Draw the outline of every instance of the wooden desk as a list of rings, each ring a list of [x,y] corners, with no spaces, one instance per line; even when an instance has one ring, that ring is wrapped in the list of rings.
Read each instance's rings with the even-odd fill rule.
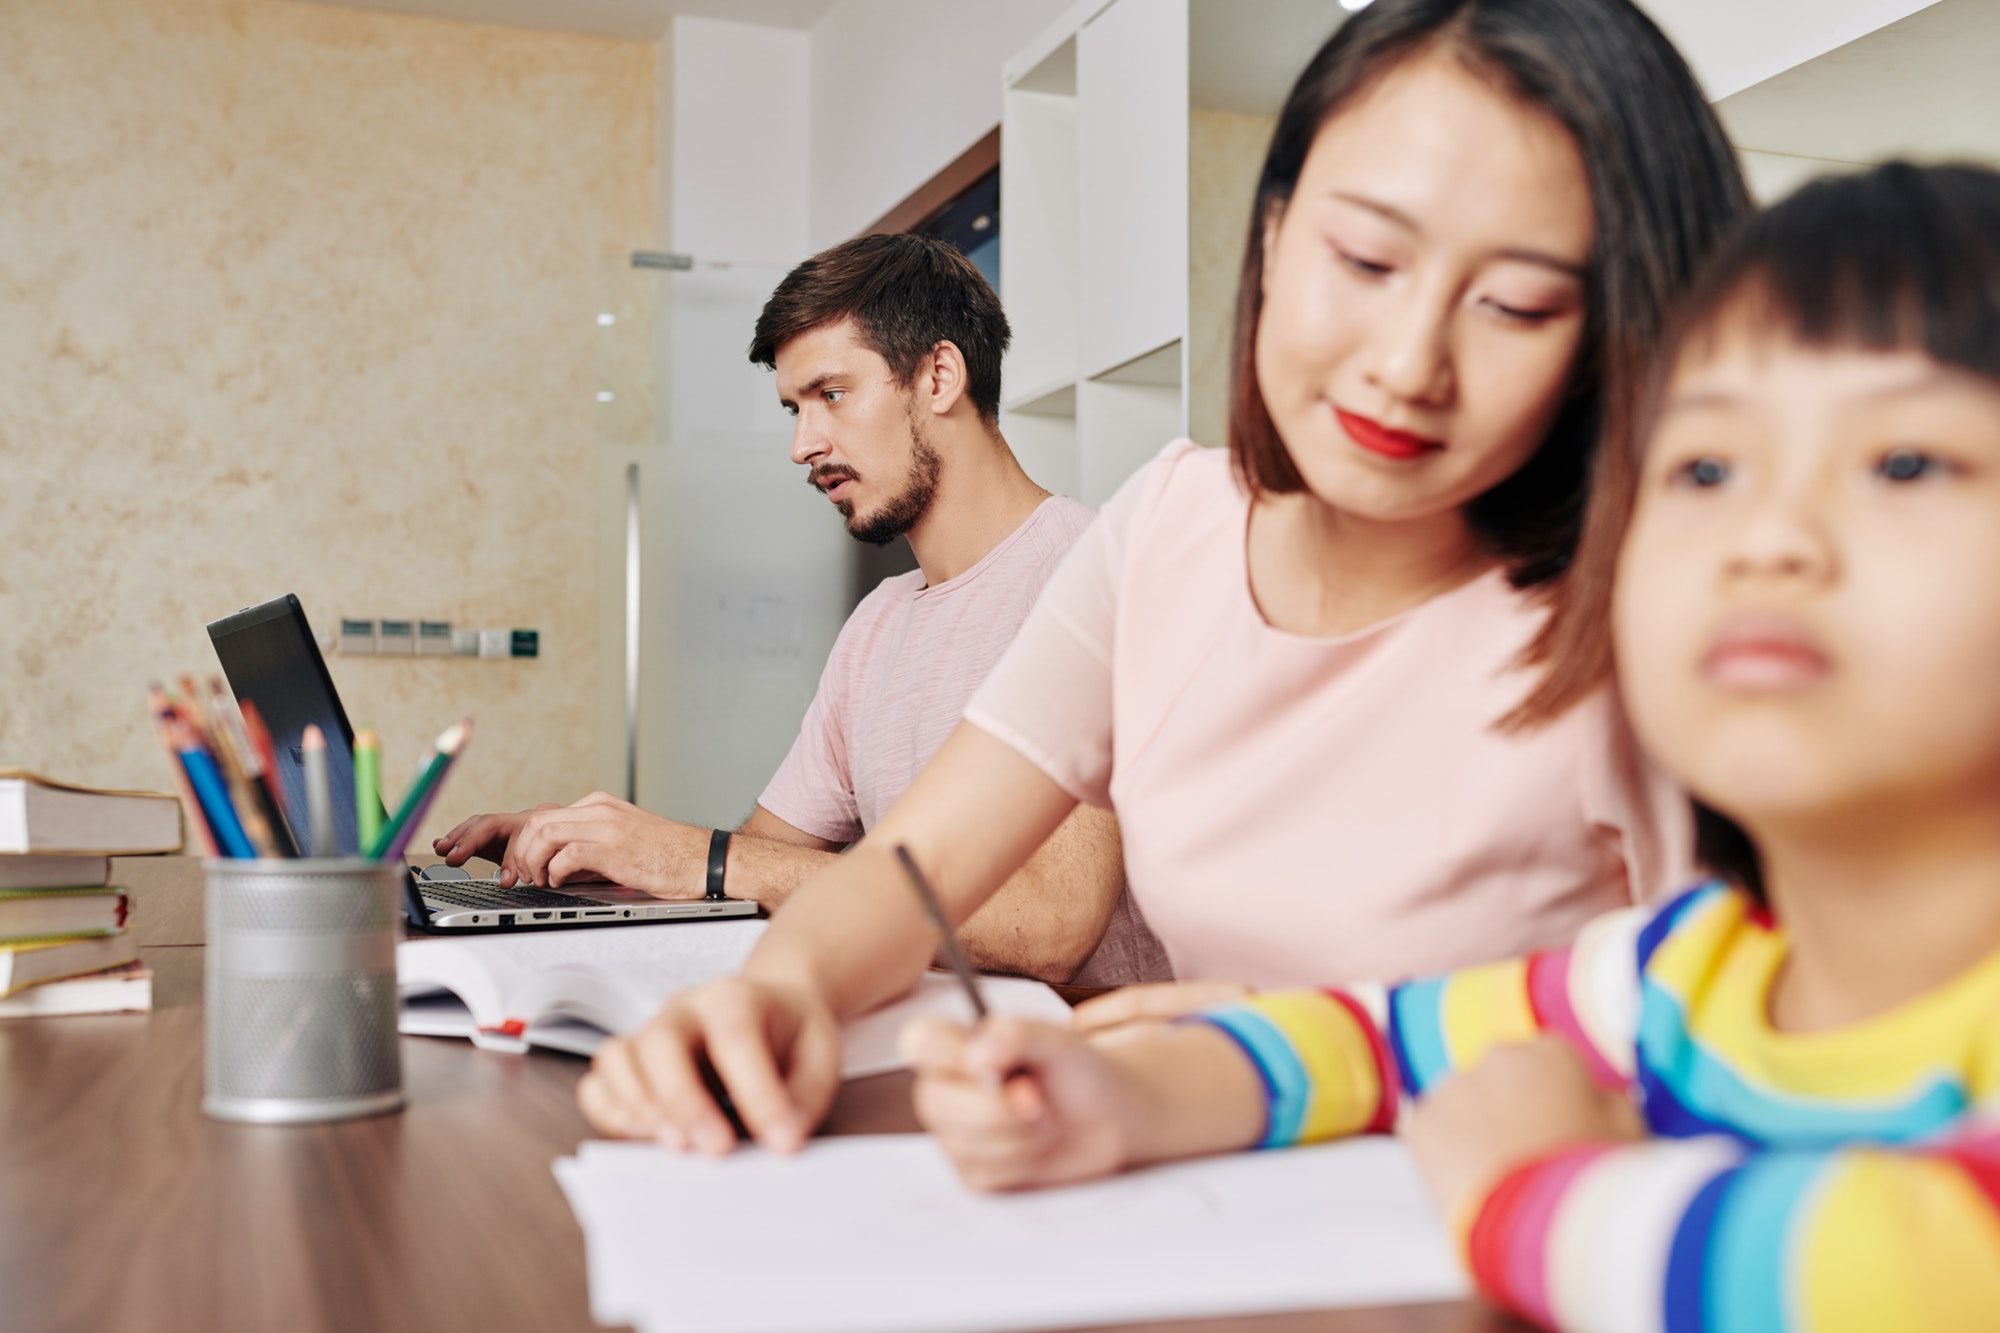
[[[134,888],[136,925],[157,985],[152,1014],[0,1022],[0,1324],[37,1333],[125,1330],[488,1330],[590,1330],[582,1236],[549,1168],[589,1133],[572,1097],[583,1063],[560,1055],[495,1056],[454,1040],[403,1039],[407,1108],[400,1114],[323,1126],[263,1127],[212,1122],[201,1114],[202,955],[199,863],[173,858],[119,861],[118,879]],[[1211,1333],[1244,1327],[1262,1333],[1493,1333],[1516,1326],[1470,1303],[1153,1325],[1161,1333]],[[906,1074],[850,1083],[836,1106],[829,1133],[912,1130]]]

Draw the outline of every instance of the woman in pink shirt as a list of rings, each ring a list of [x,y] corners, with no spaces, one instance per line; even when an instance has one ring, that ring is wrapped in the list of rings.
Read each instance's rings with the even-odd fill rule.
[[[1184,979],[1281,985],[1414,975],[1561,943],[1591,915],[1668,887],[1686,865],[1686,803],[1646,769],[1610,697],[1556,709],[1567,683],[1544,676],[1540,636],[1578,534],[1589,459],[1629,418],[1641,359],[1690,268],[1747,202],[1730,146],[1678,53],[1628,0],[1377,0],[1330,39],[1292,89],[1260,177],[1241,286],[1228,454],[1176,442],[1126,483],[1071,553],[950,739],[870,835],[788,902],[739,978],[674,997],[649,1027],[602,1050],[578,1095],[600,1129],[723,1152],[734,1139],[698,1075],[705,1054],[760,1142],[795,1148],[832,1099],[839,1021],[907,989],[937,943],[892,855],[904,843],[961,921],[983,902],[1081,800],[1113,807],[1120,818],[1130,889]]]

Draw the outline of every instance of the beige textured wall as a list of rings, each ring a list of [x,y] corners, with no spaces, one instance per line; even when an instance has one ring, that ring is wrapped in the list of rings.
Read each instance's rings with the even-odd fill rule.
[[[292,590],[323,632],[342,614],[448,618],[459,624],[540,628],[543,657],[533,662],[331,659],[349,713],[383,729],[387,782],[406,782],[427,739],[463,712],[478,718],[478,736],[428,825],[435,830],[471,811],[575,796],[595,784],[595,315],[603,253],[652,242],[655,49],[649,44],[518,31],[268,0],[10,0],[0,7],[0,760],[92,783],[161,786],[168,773],[142,717],[146,679],[215,667],[202,625],[214,616]]]
[[[1252,199],[1276,118],[1198,107],[1190,110],[1189,322],[1190,436],[1206,446],[1226,445],[1229,362],[1237,286]]]

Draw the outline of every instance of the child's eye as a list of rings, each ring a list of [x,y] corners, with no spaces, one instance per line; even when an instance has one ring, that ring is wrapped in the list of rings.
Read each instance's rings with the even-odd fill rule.
[[[1902,483],[1916,481],[1926,476],[1935,475],[1949,470],[1949,464],[1934,455],[1914,448],[1897,448],[1886,453],[1876,464],[1876,473],[1888,481]]]
[[[1724,484],[1731,475],[1729,465],[1722,460],[1712,456],[1702,456],[1684,462],[1674,469],[1669,478],[1671,484],[1699,488],[1712,488]]]

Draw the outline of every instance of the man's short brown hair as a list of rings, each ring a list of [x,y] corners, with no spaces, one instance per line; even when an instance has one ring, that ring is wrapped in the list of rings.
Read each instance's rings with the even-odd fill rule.
[[[774,369],[778,350],[798,336],[849,318],[855,322],[862,344],[886,360],[898,384],[909,386],[924,358],[944,341],[957,346],[967,367],[969,397],[982,421],[993,422],[999,412],[1002,360],[1012,334],[998,298],[976,267],[952,245],[915,234],[872,234],[843,242],[801,263],[781,281],[759,315],[749,354],[750,361]]]

